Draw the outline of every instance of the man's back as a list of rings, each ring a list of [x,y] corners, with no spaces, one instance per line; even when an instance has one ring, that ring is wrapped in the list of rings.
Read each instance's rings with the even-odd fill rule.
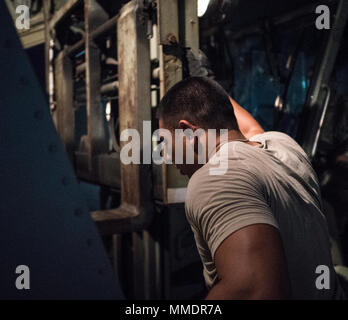
[[[208,287],[212,287],[218,280],[213,258],[216,251],[222,241],[234,232],[246,226],[262,223],[271,225],[279,229],[283,243],[292,290],[292,296],[296,299],[330,299],[341,294],[331,260],[330,249],[326,220],[321,211],[320,191],[315,174],[304,152],[296,142],[286,135],[278,132],[268,132],[254,136],[249,140],[261,143],[259,147],[240,142],[229,142],[222,146],[218,155],[228,152],[227,171],[224,175],[214,175],[210,170],[213,166],[211,162],[205,165],[192,176],[189,184],[186,205],[187,216],[195,236],[198,249],[204,265],[204,275]],[[318,266],[327,266],[330,271],[330,289],[319,290],[316,285],[316,280],[321,275],[316,273]],[[212,160],[217,156],[213,155]]]

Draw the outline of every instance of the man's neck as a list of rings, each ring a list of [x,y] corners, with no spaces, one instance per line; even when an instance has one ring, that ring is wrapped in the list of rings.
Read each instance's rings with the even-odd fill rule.
[[[227,142],[236,141],[249,142],[249,141],[240,131],[234,130],[229,130],[227,133],[227,135],[221,135],[217,136],[216,141],[216,152],[220,149],[221,145]]]
[[[239,130],[229,130],[226,135],[220,135],[216,137],[216,143],[214,152],[210,151],[208,156],[214,154],[219,151],[220,147],[225,143],[227,142],[238,141],[249,144],[249,145],[256,146],[260,143],[251,141],[244,136]]]

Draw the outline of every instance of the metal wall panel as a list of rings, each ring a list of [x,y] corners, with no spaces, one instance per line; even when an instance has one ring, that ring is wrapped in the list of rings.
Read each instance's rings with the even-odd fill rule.
[[[0,69],[2,75],[0,79],[0,243],[0,299],[113,299],[122,297],[117,281],[114,277],[98,233],[80,193],[79,188],[63,146],[58,137],[50,115],[47,102],[17,37],[13,23],[4,4],[1,0],[0,5]],[[14,272],[18,265],[27,265],[30,269],[30,289],[18,290],[15,285],[16,278],[20,275]]]

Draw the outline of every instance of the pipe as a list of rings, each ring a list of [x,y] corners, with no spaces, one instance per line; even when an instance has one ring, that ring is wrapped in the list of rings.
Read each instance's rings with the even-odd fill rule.
[[[102,36],[108,32],[114,27],[116,31],[116,26],[119,15],[117,15],[110,19],[100,26],[90,34],[90,39],[96,39]],[[82,39],[73,45],[67,48],[67,54],[71,57],[73,57],[77,52],[83,48],[85,41],[85,35]]]
[[[119,82],[117,81],[112,81],[114,82],[107,83],[101,86],[100,89],[101,93],[104,94],[111,92],[117,91],[118,90]]]

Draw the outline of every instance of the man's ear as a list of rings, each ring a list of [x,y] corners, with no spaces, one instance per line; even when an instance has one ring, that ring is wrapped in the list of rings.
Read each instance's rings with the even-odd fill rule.
[[[190,129],[193,131],[196,129],[197,129],[197,127],[188,121],[186,120],[180,120],[179,123],[179,128],[183,130]]]

